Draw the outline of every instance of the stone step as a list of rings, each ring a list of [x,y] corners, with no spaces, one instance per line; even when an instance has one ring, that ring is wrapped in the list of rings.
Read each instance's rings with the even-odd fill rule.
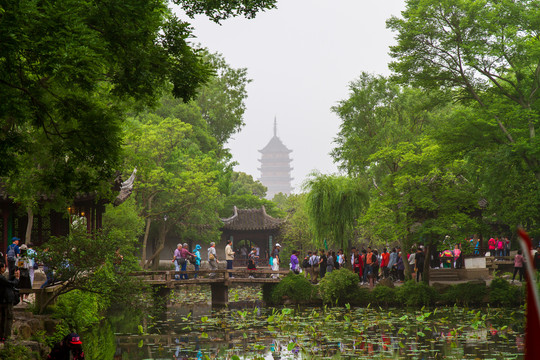
[[[430,272],[430,281],[456,281],[460,280],[457,269],[431,269]]]

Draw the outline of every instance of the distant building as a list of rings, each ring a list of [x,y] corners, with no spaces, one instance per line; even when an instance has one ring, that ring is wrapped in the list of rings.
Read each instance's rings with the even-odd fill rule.
[[[291,164],[292,160],[289,155],[292,151],[287,148],[277,136],[277,122],[275,118],[274,123],[274,135],[266,146],[261,150],[259,150],[262,156],[259,160],[261,164],[260,168],[257,169],[261,171],[261,178],[259,179],[268,189],[266,198],[271,199],[278,193],[290,194],[293,189],[291,185],[292,178],[291,173],[292,169]]]

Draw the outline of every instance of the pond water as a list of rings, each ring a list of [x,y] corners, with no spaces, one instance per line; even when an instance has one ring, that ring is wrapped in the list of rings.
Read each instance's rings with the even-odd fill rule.
[[[257,302],[235,302],[227,309],[212,311],[210,304],[206,303],[186,303],[169,307],[160,319],[148,315],[116,314],[105,324],[114,356],[100,358],[144,360],[150,359],[369,359],[523,359],[524,325],[523,309],[468,309],[455,307],[420,309],[326,307],[266,308],[259,306]],[[98,330],[88,335],[90,343],[105,341],[91,338],[103,336],[106,331]],[[86,349],[89,359],[95,358]]]

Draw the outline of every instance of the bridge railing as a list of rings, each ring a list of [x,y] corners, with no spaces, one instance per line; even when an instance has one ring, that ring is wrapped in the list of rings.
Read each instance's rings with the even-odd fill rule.
[[[245,281],[249,279],[277,279],[288,274],[290,270],[279,270],[275,271],[267,268],[251,270],[243,268],[238,269],[221,269],[211,270],[207,269],[198,271],[192,270],[179,271],[171,270],[148,270],[132,272],[128,275],[141,278],[148,283],[165,283],[177,280],[182,280],[184,273],[189,280],[196,280],[201,283],[209,282],[230,281],[236,282],[239,281]]]

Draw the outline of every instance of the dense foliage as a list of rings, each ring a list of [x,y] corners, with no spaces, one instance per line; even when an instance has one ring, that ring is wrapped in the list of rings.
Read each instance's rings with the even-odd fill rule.
[[[358,299],[359,295],[358,286],[358,275],[351,271],[344,268],[345,269],[336,270],[326,274],[321,280],[319,284],[319,288],[320,294],[324,302],[336,305],[343,305],[347,303],[355,303]]]
[[[357,179],[340,176],[318,174],[314,174],[311,178],[306,181],[305,186],[308,191],[305,205],[307,214],[309,218],[309,223],[313,233],[315,243],[320,245],[326,241],[337,245],[342,248],[350,248],[351,237],[350,232],[354,227],[357,219],[367,203],[368,199],[368,195],[364,189],[364,184]]]
[[[302,275],[297,275],[291,272],[286,276],[277,284],[265,289],[265,300],[270,304],[281,304],[285,302],[291,301],[294,303],[308,303],[316,298],[316,288]]]
[[[377,76],[364,73],[350,84],[350,95],[332,109],[342,120],[333,155],[342,170],[369,185],[370,197],[369,207],[359,216],[358,236],[365,242],[384,245],[399,243],[404,250],[419,242],[438,250],[472,237],[511,236],[519,225],[536,235],[540,218],[540,158],[538,138],[536,132],[540,118],[539,79],[538,1],[482,1],[478,2],[417,0],[409,0],[401,17],[392,17],[387,26],[396,33],[397,44],[391,47],[393,76],[389,77]]]
[[[290,303],[305,304],[320,304],[320,302],[333,306],[353,305],[363,307],[374,305],[389,307],[396,307],[451,306],[473,306],[480,307],[488,305],[494,307],[498,306],[509,307],[519,306],[525,302],[525,287],[512,285],[507,280],[496,277],[488,287],[484,281],[475,281],[453,285],[434,287],[423,282],[407,281],[400,286],[389,286],[385,283],[381,283],[371,289],[367,287],[358,285],[358,275],[347,269],[340,269],[326,274],[317,287],[313,286],[301,275],[290,274],[279,283],[275,285],[267,284],[264,289],[263,298],[268,304],[277,305]]]
[[[254,180],[252,176],[242,172],[238,172],[232,171],[230,179],[230,188],[227,196],[223,199],[223,203],[219,213],[220,217],[225,218],[232,215],[234,206],[240,209],[260,209],[263,205],[268,215],[275,217],[284,217],[284,213],[280,207],[273,201],[266,199],[267,188],[258,180]]]
[[[486,300],[485,297],[488,292],[486,285],[482,282],[481,284],[477,283],[465,283],[461,284],[453,285],[443,294],[443,298],[449,303],[453,303],[464,306],[478,306],[484,304]],[[496,287],[496,284],[492,289]]]
[[[52,237],[38,253],[37,258],[38,262],[45,264],[48,268],[54,271],[54,280],[63,282],[63,287],[54,293],[54,298],[72,291],[76,290],[98,294],[103,297],[100,301],[117,302],[129,304],[137,300],[132,296],[139,292],[143,286],[128,276],[129,272],[137,269],[137,262],[133,260],[132,252],[134,248],[132,244],[119,243],[116,239],[108,236],[104,233],[88,234],[85,226],[82,230],[74,227],[68,236],[58,238]],[[119,261],[118,253],[124,254],[124,260]],[[48,304],[42,304],[43,308],[38,310],[43,311]]]
[[[426,0],[410,0],[401,18],[391,18],[387,25],[396,32],[398,43],[390,49],[395,61],[390,65],[399,80],[431,92],[443,92],[461,105],[447,119],[447,124],[438,131],[437,141],[455,160],[462,161],[470,167],[468,179],[482,192],[488,202],[489,217],[485,220],[507,226],[512,230],[518,225],[534,231],[538,226],[539,183],[540,175],[540,146],[536,131],[539,125],[540,97],[540,64],[538,60],[540,52],[540,40],[538,36],[539,2],[535,0],[519,1],[489,1],[465,2],[456,0],[441,2]]]

